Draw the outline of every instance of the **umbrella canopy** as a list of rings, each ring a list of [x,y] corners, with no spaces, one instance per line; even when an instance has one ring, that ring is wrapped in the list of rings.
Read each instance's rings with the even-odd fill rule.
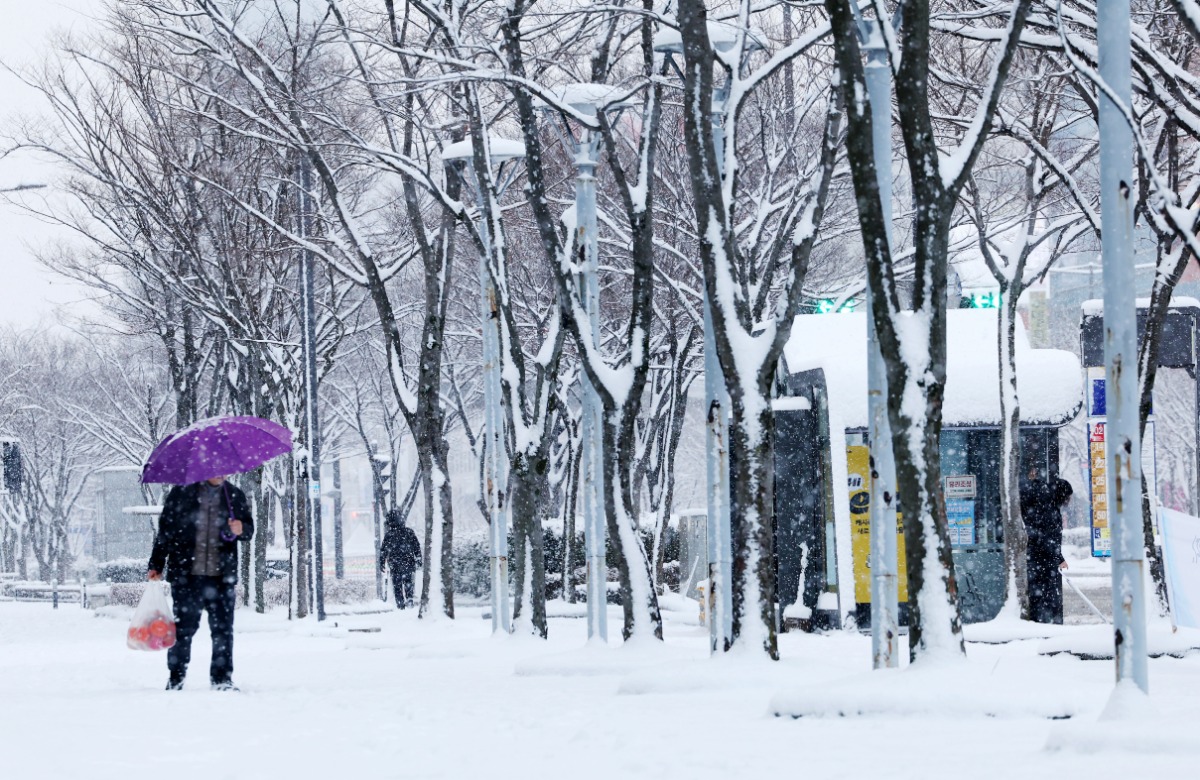
[[[287,428],[269,420],[250,416],[233,416],[202,420],[167,437],[155,447],[143,468],[142,482],[186,485],[212,478],[250,471],[277,456],[292,451],[292,434]]]

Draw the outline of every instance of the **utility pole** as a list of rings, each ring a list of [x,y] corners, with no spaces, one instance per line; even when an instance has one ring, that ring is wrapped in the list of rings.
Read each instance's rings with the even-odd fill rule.
[[[726,385],[716,349],[711,303],[705,286],[703,306],[706,435],[705,439],[707,500],[707,552],[709,564],[710,632],[710,649],[713,654],[725,652],[732,646],[732,531],[728,449],[728,421],[729,405]],[[729,75],[725,75],[714,88],[710,109],[710,120],[718,174],[723,178],[725,170],[725,136],[723,122],[728,109],[730,93]],[[723,54],[730,52],[741,41],[743,56],[765,49],[765,45],[752,30],[738,31],[731,35],[727,25],[717,28],[709,21],[709,34],[714,49]],[[674,58],[683,54],[682,36],[676,31],[662,31],[655,36],[654,50],[665,55],[682,81],[684,74]],[[714,36],[718,28],[722,33]]]
[[[479,231],[484,250],[479,259],[480,303],[484,413],[483,448],[483,497],[489,524],[490,602],[493,634],[508,634],[512,632],[508,564],[508,511],[503,486],[507,483],[500,356],[500,316],[495,285],[488,266],[492,248],[491,227],[484,222],[484,193],[479,186],[480,176],[475,176]],[[488,160],[499,165],[524,158],[524,148],[488,135]],[[474,148],[471,139],[455,141],[443,148],[441,157],[445,164],[465,162],[468,168],[474,172]],[[498,188],[497,198],[504,189],[503,185]]]
[[[302,250],[301,273],[303,332],[303,345],[306,422],[306,442],[308,450],[307,506],[311,523],[314,558],[314,576],[317,620],[325,620],[322,531],[321,527],[320,438],[317,371],[315,349],[314,257],[307,247]],[[311,171],[308,159],[302,156],[300,168],[300,204],[302,236],[307,240],[315,233],[310,191],[311,183]]]
[[[1112,586],[1117,684],[1130,680],[1147,693],[1148,683],[1144,578],[1145,554],[1142,528],[1138,378],[1133,215],[1133,135],[1127,119],[1131,104],[1130,0],[1099,0],[1097,11],[1097,37],[1100,77],[1107,89],[1100,89],[1099,115],[1102,241],[1106,378],[1106,459],[1108,506],[1112,548]]]
[[[483,353],[484,437],[484,497],[489,519],[492,633],[508,634],[512,632],[508,566],[508,527],[507,504],[503,487],[506,483],[506,472],[500,367],[499,324],[496,289],[488,267],[488,261],[491,250],[490,228],[483,224],[483,194],[476,186],[479,205],[480,233],[485,249],[480,258],[479,273],[481,292],[481,329]]]
[[[886,370],[873,316],[873,295],[869,282],[866,286],[866,314],[868,350],[868,400],[870,463],[870,541],[872,657],[874,668],[896,668],[899,664],[897,649],[899,638],[898,600],[898,543],[895,466],[887,404],[888,398]],[[871,109],[874,158],[882,212],[889,246],[892,242],[891,107],[891,70],[882,28],[883,19],[864,20],[859,16],[858,23],[860,39],[867,57],[864,74]],[[853,583],[839,583],[839,595],[842,599],[853,598]]]
[[[583,372],[584,392],[582,415],[582,456],[585,545],[587,558],[587,603],[589,640],[607,641],[607,579],[604,495],[605,490],[602,410],[598,395],[589,377]],[[596,205],[596,169],[598,162],[599,135],[585,127],[576,143],[576,201],[577,235],[584,249],[584,259],[581,277],[585,306],[589,317],[594,348],[598,346],[599,312],[597,224]]]
[[[723,373],[717,353],[711,303],[705,286],[703,305],[706,435],[707,539],[709,565],[710,627],[710,651],[718,654],[729,649],[733,641],[732,614],[732,534],[728,450],[728,397]],[[723,120],[729,97],[728,76],[714,91],[710,118],[718,174],[723,178],[725,165]]]
[[[378,601],[384,601],[386,593],[383,580],[381,554],[382,534],[382,516],[388,490],[384,483],[385,469],[390,470],[391,464],[378,457],[375,443],[370,443],[368,456],[372,474],[373,518],[376,593]]]

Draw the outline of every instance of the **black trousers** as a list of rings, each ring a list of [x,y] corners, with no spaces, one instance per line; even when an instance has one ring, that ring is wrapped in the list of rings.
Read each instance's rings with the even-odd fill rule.
[[[232,674],[233,626],[236,597],[236,582],[224,582],[221,577],[189,576],[171,584],[176,620],[176,644],[168,650],[168,667],[172,681],[181,681],[186,674],[191,655],[192,640],[199,627],[202,611],[208,611],[208,621],[213,644],[210,678],[213,683],[230,682]]]
[[[1053,624],[1063,624],[1063,581],[1057,564],[1061,560],[1056,551],[1047,551],[1035,550],[1028,556],[1028,581],[1031,616],[1035,622]]]
[[[398,608],[403,609],[414,605],[414,570],[391,569],[393,591]]]

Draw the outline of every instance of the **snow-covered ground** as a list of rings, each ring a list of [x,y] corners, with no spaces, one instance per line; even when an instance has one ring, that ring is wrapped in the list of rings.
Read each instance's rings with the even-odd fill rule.
[[[854,633],[783,636],[778,664],[741,656],[710,661],[706,635],[688,603],[671,602],[665,643],[622,647],[585,646],[585,621],[563,615],[552,619],[550,642],[521,638],[493,639],[478,607],[461,609],[458,621],[419,621],[408,611],[289,623],[285,613],[237,613],[236,678],[241,694],[210,692],[207,685],[209,635],[201,629],[186,690],[168,694],[164,654],[128,651],[120,610],[99,615],[70,604],[55,611],[48,604],[0,603],[0,765],[6,778],[425,778],[965,778],[1194,778],[1200,758],[1200,655],[1150,660],[1152,695],[1148,708],[1123,706],[1127,720],[1101,717],[1113,691],[1112,663],[1037,654],[1043,640],[969,645],[967,663],[885,673],[869,672],[870,638]],[[611,611],[610,626],[619,627],[619,612]],[[805,716],[776,718],[776,710]],[[377,634],[347,631],[372,626]],[[1096,631],[1081,625],[1059,631]]]

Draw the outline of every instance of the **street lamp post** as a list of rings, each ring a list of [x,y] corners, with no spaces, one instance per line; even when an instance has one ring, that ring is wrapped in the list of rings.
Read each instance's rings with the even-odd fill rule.
[[[703,305],[706,430],[707,552],[709,562],[710,632],[711,653],[725,652],[732,645],[732,538],[728,451],[728,395],[715,344],[711,306],[705,285]],[[707,28],[710,40],[717,53],[728,53],[744,35],[744,54],[766,49],[759,35],[721,22],[709,22]],[[729,81],[727,77],[714,89],[710,117],[718,173],[724,177],[725,134],[723,124],[729,101]],[[684,74],[673,57],[683,55],[682,35],[675,29],[664,29],[655,35],[653,49],[668,57],[681,80]]]
[[[605,490],[602,403],[586,371],[582,377],[584,391],[581,418],[582,475],[585,546],[587,565],[587,594],[588,640],[607,642],[607,589],[606,534],[604,503]],[[576,173],[575,204],[575,235],[583,250],[584,259],[578,281],[583,293],[584,306],[589,318],[592,347],[599,348],[599,307],[596,169],[599,161],[600,134],[582,124],[577,135],[566,128],[575,155]],[[564,85],[558,92],[559,100],[584,117],[594,117],[601,111],[622,110],[629,104],[616,99],[620,90],[610,85],[590,83]]]
[[[480,257],[479,272],[481,292],[481,330],[483,361],[484,419],[484,500],[489,522],[490,601],[493,633],[511,634],[511,610],[509,597],[507,547],[507,506],[502,486],[506,480],[506,470],[501,399],[499,316],[495,286],[488,268],[488,260],[491,250],[491,231],[483,222],[484,193],[476,186],[477,201],[484,252]],[[523,158],[525,154],[524,144],[489,136],[489,160],[500,165]],[[469,139],[447,145],[442,151],[442,162],[464,162],[473,169],[473,142]],[[501,195],[506,186],[501,186],[496,196]]]
[[[887,407],[887,387],[886,370],[873,317],[873,293],[868,282],[865,297],[868,347],[868,406],[870,461],[870,529],[871,615],[873,668],[895,668],[900,664],[897,649],[899,638],[898,600],[898,543],[895,466]],[[867,57],[864,74],[871,109],[873,152],[882,214],[888,243],[892,243],[891,113],[891,71],[880,19],[864,20],[856,4],[852,4],[858,23],[859,37]],[[848,584],[838,586],[843,599],[848,598],[853,588]]]
[[[314,574],[317,621],[325,620],[323,564],[323,542],[321,525],[320,446],[320,435],[318,401],[318,386],[315,349],[314,257],[307,247],[302,250],[301,277],[306,424],[306,435],[308,450],[308,508],[311,524],[314,555]],[[311,194],[311,170],[307,159],[303,159],[300,166],[301,184],[300,190],[301,232],[307,240],[314,232]]]
[[[1138,402],[1135,253],[1133,235],[1133,136],[1126,114],[1131,108],[1130,0],[1100,0],[1097,7],[1097,36],[1100,76],[1107,89],[1099,93],[1099,114],[1102,241],[1106,375],[1106,446],[1108,507],[1112,540],[1112,589],[1117,683],[1131,681],[1148,693],[1148,682],[1144,577],[1145,555],[1142,530],[1140,441]]]

